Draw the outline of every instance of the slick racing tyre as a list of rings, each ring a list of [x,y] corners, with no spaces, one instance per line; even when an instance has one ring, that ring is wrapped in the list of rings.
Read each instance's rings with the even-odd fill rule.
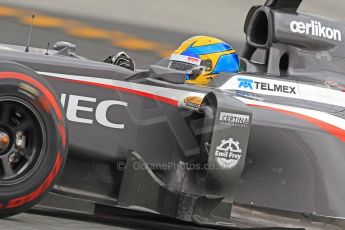
[[[66,157],[67,151],[67,137],[65,121],[63,111],[57,97],[45,79],[29,69],[16,63],[0,61],[0,217],[10,216],[26,210],[35,204],[50,191],[56,180],[62,170]]]

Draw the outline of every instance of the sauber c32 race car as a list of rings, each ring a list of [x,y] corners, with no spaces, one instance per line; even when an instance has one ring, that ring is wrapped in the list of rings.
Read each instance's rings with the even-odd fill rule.
[[[338,21],[297,12],[301,0],[278,1],[267,1],[265,5],[252,7],[245,22],[246,44],[241,60],[242,73],[220,74],[207,87],[185,84],[185,72],[167,68],[168,60],[164,59],[146,71],[126,69],[112,64],[88,60],[77,55],[73,45],[64,42],[56,44],[53,50],[30,48],[25,53],[25,47],[1,44],[0,52],[0,217],[14,215],[31,207],[50,191],[61,195],[90,201],[94,203],[153,213],[203,225],[246,226],[281,226],[285,223],[297,227],[341,226],[341,219],[345,218],[345,77],[345,25]],[[265,52],[265,60],[261,64],[252,60],[256,52]]]

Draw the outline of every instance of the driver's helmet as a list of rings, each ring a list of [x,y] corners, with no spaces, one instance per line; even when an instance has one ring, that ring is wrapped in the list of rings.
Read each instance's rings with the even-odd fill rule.
[[[182,71],[186,71],[186,82],[191,84],[204,85],[208,84],[210,79],[215,78],[217,74],[224,72],[234,73],[239,71],[239,59],[237,53],[230,45],[219,39],[207,36],[197,36],[189,39],[182,43],[180,47],[170,56],[169,64],[169,68]]]

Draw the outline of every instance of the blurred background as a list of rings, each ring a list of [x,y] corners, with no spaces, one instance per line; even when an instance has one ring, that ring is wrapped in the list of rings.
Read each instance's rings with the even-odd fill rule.
[[[73,0],[0,0],[0,43],[8,43],[25,46],[32,14],[35,14],[34,28],[31,41],[31,46],[46,48],[49,41],[51,47],[56,42],[61,40],[71,42],[77,45],[77,51],[80,55],[97,60],[103,60],[105,57],[123,50],[134,58],[139,68],[144,68],[162,58],[167,56],[184,40],[191,36],[200,35],[209,35],[218,37],[230,43],[237,51],[241,52],[245,39],[243,28],[245,17],[250,7],[256,4],[263,4],[265,0],[127,0],[101,0],[95,1]],[[344,16],[344,0],[303,0],[301,11],[320,14],[342,20]]]

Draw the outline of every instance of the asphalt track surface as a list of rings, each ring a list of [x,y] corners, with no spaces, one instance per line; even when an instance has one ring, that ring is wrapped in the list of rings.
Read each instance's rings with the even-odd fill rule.
[[[74,0],[0,0],[0,43],[7,43],[25,46],[32,14],[35,13],[34,27],[30,45],[36,47],[47,47],[48,41],[51,47],[56,41],[68,41],[77,45],[77,53],[92,59],[102,61],[108,56],[123,50],[136,60],[137,68],[145,68],[162,58],[168,56],[182,41],[191,36],[202,34],[218,36],[231,44],[236,50],[241,51],[243,47],[244,39],[242,28],[246,13],[251,5],[263,3],[263,0],[187,0],[174,0],[172,5],[162,0],[143,0],[139,1],[135,0],[108,0],[96,1]],[[0,230],[44,230],[81,229],[85,230],[98,229],[129,229],[126,227],[119,227],[119,223],[110,219],[97,221],[84,215],[77,216],[41,211],[26,213],[0,220]],[[343,0],[309,0],[302,3],[302,9],[309,12],[322,14],[343,20],[344,4]],[[131,229],[141,229],[135,227]]]
[[[123,228],[115,225],[98,223],[88,221],[87,219],[83,220],[69,219],[60,217],[44,216],[40,214],[30,213],[22,213],[22,214],[12,217],[0,221],[1,226],[0,229],[13,230],[35,230],[39,229],[46,230],[57,230],[64,229],[69,230],[67,229],[79,230],[83,229],[84,230],[93,230],[97,229],[102,230],[114,229],[119,230],[124,230],[129,228]]]

